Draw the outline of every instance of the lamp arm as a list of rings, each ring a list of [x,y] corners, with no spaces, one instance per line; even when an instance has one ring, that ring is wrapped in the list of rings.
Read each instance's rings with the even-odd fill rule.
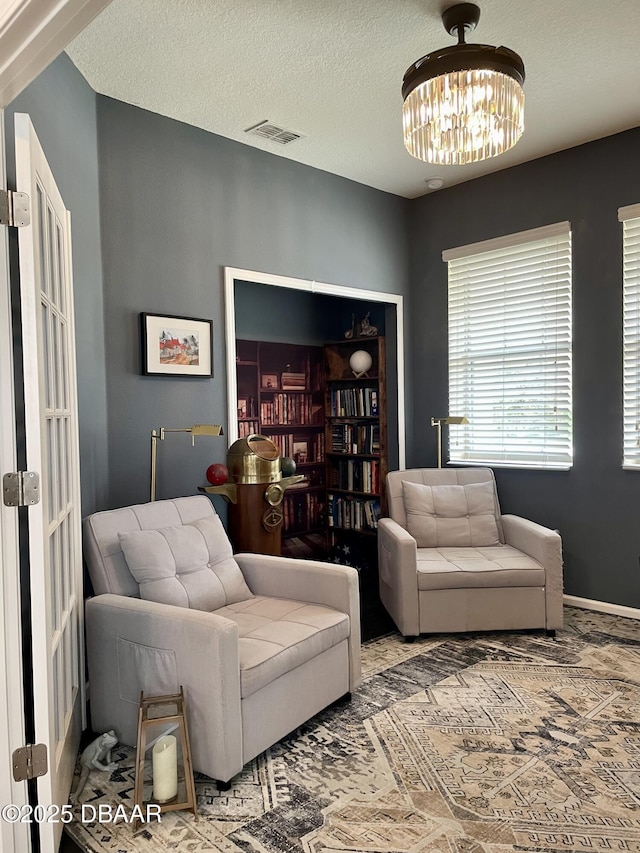
[[[157,446],[158,434],[156,430],[152,428],[151,433],[151,471],[150,494],[150,501],[154,502],[156,498],[156,472],[157,450]]]

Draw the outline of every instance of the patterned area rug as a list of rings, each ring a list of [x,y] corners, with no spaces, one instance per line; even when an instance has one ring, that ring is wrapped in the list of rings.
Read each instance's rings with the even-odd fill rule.
[[[196,780],[199,820],[187,812],[172,812],[134,836],[130,824],[80,823],[80,805],[67,831],[82,848],[93,853],[141,853],[170,850],[240,853],[337,853],[341,851],[465,853],[504,853],[508,851],[640,851],[640,622],[566,608],[566,625],[555,640],[538,634],[506,633],[425,637],[409,645],[393,634],[363,644],[364,683],[350,703],[331,707],[247,766],[226,794],[201,775]],[[134,775],[133,749],[116,750],[120,766],[114,773],[92,772],[81,803],[132,806]]]

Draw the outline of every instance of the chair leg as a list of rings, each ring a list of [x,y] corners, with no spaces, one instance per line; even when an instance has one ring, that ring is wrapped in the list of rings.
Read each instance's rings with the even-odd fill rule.
[[[556,630],[554,629],[546,629],[545,632],[547,637],[554,638],[556,637]]]
[[[416,636],[414,635],[403,635],[403,639],[405,643],[412,643],[416,640]]]
[[[223,792],[230,790],[231,786],[231,780],[225,782],[220,780],[216,780],[216,787],[218,791]]]

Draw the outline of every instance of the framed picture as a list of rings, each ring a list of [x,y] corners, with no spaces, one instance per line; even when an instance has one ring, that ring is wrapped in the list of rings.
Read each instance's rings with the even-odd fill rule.
[[[247,399],[239,398],[237,402],[237,418],[244,418],[248,417],[248,412]]]
[[[141,313],[142,373],[146,375],[213,377],[212,347],[213,349],[212,321],[188,317],[163,315],[150,313]]]
[[[273,388],[274,389],[278,388],[278,374],[261,374],[261,384],[262,388],[269,389]]]
[[[292,450],[293,459],[300,464],[308,463],[308,442],[305,440],[294,440]]]

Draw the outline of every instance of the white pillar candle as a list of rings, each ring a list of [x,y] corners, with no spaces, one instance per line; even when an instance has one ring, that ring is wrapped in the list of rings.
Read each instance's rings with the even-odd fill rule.
[[[177,776],[177,744],[176,737],[172,735],[167,735],[160,738],[153,747],[152,754],[153,794],[155,800],[160,803],[167,802],[176,796],[178,787]]]

